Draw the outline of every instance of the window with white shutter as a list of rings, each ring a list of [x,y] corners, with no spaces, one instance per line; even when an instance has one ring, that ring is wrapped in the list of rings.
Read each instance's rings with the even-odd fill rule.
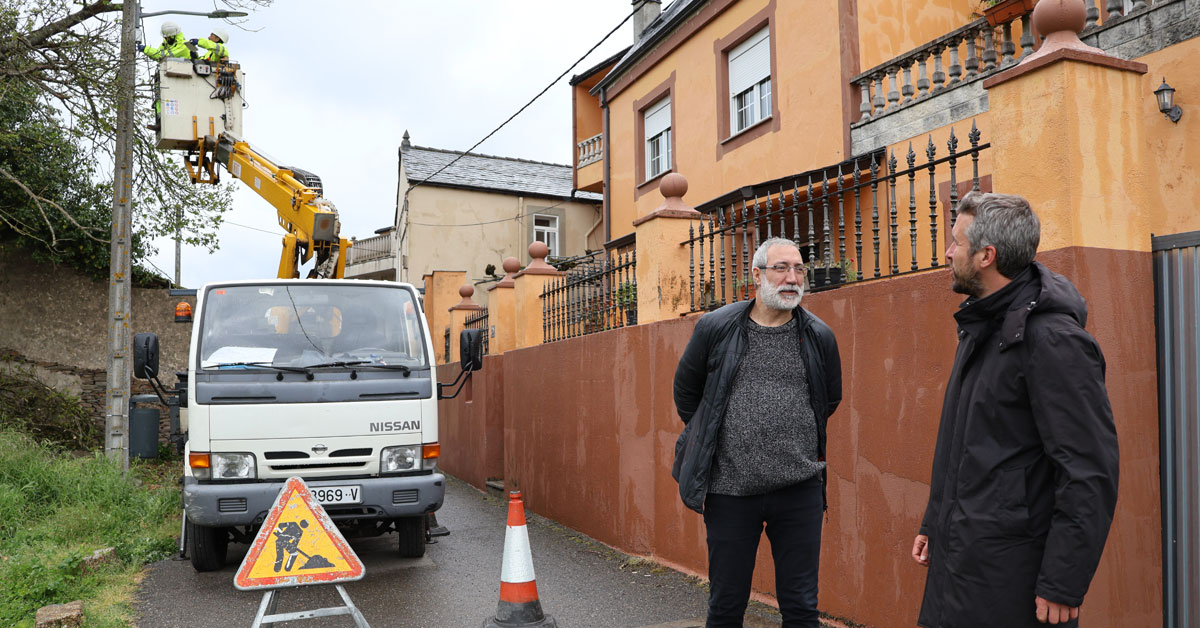
[[[643,126],[645,141],[645,171],[647,181],[665,172],[671,168],[671,116],[670,97],[668,96],[649,107],[644,112]]]
[[[728,52],[729,75],[731,131],[735,134],[770,116],[772,91],[770,72],[770,52],[769,27],[765,27]]]

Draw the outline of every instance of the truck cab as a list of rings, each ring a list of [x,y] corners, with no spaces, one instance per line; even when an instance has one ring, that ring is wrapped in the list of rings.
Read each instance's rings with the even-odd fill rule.
[[[346,536],[373,536],[395,531],[402,556],[423,556],[429,515],[442,506],[446,479],[438,470],[437,384],[432,341],[416,290],[410,284],[376,281],[273,279],[214,283],[198,290],[187,369],[186,404],[181,398],[181,428],[187,432],[183,486],[186,543],[195,569],[203,572],[222,568],[229,541],[250,542],[288,476],[300,476]],[[135,346],[135,375],[144,376],[158,368],[149,368]],[[139,334],[135,344],[145,343],[147,334]]]

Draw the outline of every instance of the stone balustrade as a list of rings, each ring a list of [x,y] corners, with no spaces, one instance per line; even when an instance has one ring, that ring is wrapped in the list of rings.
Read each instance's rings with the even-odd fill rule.
[[[602,134],[597,134],[578,143],[578,167],[581,168],[585,166],[601,160],[603,156],[604,147]]]

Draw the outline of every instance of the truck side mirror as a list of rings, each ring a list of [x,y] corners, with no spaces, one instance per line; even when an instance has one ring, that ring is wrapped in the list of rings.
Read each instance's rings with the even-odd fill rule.
[[[483,330],[477,329],[463,329],[460,335],[460,353],[459,360],[463,371],[469,372],[482,370],[483,364]]]
[[[157,377],[159,366],[159,343],[156,333],[137,333],[133,341],[133,356],[134,360],[133,371],[133,376],[139,379],[151,379]]]

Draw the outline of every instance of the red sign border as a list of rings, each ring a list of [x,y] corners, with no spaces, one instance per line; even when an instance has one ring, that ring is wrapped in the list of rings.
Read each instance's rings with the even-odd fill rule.
[[[294,476],[288,479],[276,499],[254,542],[242,562],[235,576],[234,585],[238,590],[252,590],[291,587],[318,584],[327,584],[358,580],[363,577],[365,570],[362,563],[321,505],[316,502],[302,478]],[[316,517],[316,524],[323,529],[349,566],[347,570],[315,574],[285,575],[262,578],[251,578],[249,574],[260,557],[279,519],[283,513],[284,506],[294,494],[298,494]]]

